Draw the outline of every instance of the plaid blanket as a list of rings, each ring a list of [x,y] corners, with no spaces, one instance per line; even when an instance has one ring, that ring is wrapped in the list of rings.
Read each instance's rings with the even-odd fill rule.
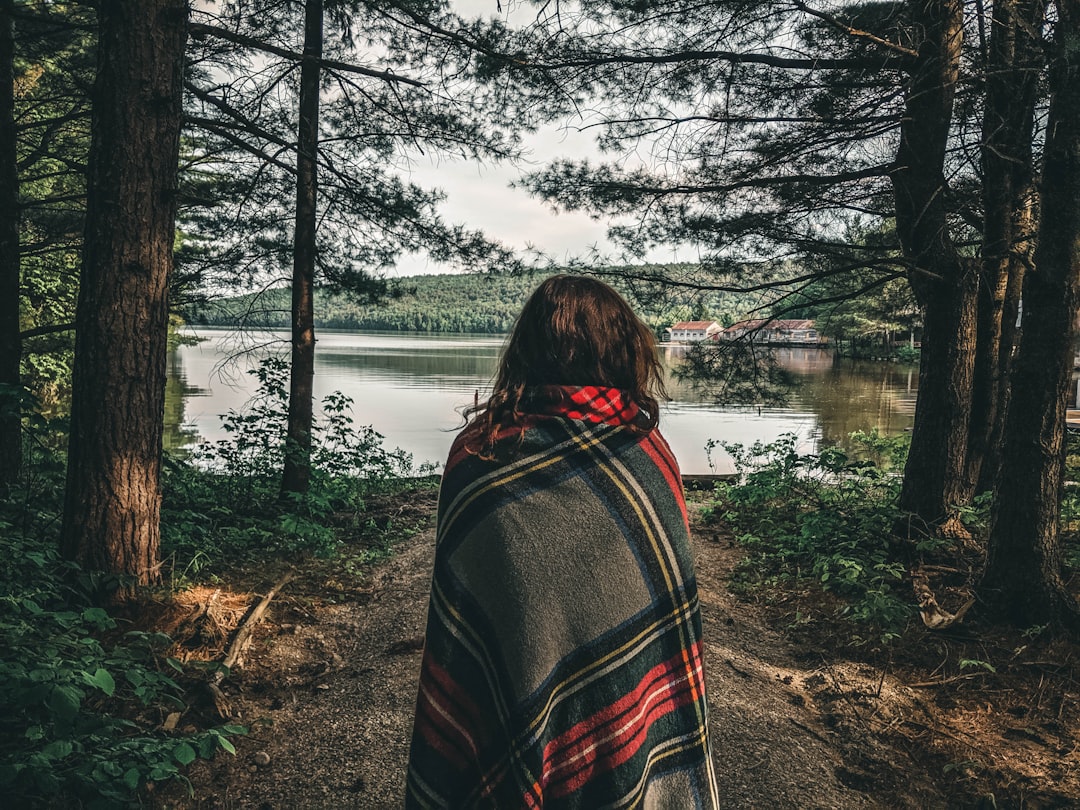
[[[627,428],[641,413],[615,389],[548,387],[532,392],[525,429],[498,438],[494,462],[465,451],[469,428],[454,442],[440,489],[436,557],[407,781],[407,807],[414,808],[713,808],[718,805],[707,731],[700,620],[679,471],[668,446],[656,429],[643,435]]]

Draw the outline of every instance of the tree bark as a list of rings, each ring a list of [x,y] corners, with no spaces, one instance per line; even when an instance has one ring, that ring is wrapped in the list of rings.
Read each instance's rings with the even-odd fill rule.
[[[981,394],[976,382],[976,395],[992,398],[993,409],[987,416],[989,434],[986,440],[986,448],[976,479],[972,470],[968,473],[976,482],[974,491],[978,493],[993,491],[1001,461],[1005,422],[1009,404],[1011,371],[1015,352],[1019,342],[1020,332],[1017,324],[1020,313],[1023,281],[1028,267],[1033,266],[1037,216],[1034,185],[1029,185],[1029,197],[1018,217],[1014,233],[1026,235],[1017,237],[1013,263],[1008,272],[1001,308],[996,361],[991,371],[997,376],[991,389]]]
[[[971,426],[967,451],[964,488],[967,497],[991,489],[1001,454],[994,452],[994,437],[1000,437],[1008,397],[1007,376],[1014,347],[1016,292],[1031,258],[1033,244],[1032,199],[1033,193],[1032,144],[1041,55],[1037,32],[1041,30],[1046,9],[1044,0],[998,0],[994,3],[986,78],[986,96],[982,136],[984,223],[980,273],[978,331],[973,387]]]
[[[315,344],[313,294],[316,256],[317,196],[317,159],[319,120],[320,71],[323,34],[323,0],[307,0],[305,7],[304,59],[301,67],[297,162],[297,194],[295,219],[292,291],[292,333],[290,389],[285,459],[281,490],[283,495],[305,493],[309,490],[313,421],[313,388]]]
[[[976,330],[976,274],[973,264],[960,256],[950,236],[945,198],[947,188],[943,169],[952,114],[963,33],[961,0],[913,0],[911,7],[913,28],[924,32],[906,93],[900,143],[892,177],[896,207],[897,232],[910,267],[910,280],[924,312],[924,331],[915,419],[899,507],[927,527],[940,524],[947,518],[950,508],[964,498],[962,486],[971,407],[971,387]]]
[[[14,61],[13,0],[0,0],[0,492],[17,480],[22,460],[21,419],[20,405],[22,388],[20,374],[21,347],[20,324],[20,236],[19,178],[17,163],[17,146],[14,116]]]
[[[1077,311],[1080,304],[1080,53],[1075,44],[1080,37],[1080,0],[1057,0],[1056,51],[1050,78],[1051,97],[1041,185],[1040,220],[1034,270],[1027,272],[1024,288],[1023,332],[1011,382],[1011,401],[1006,420],[1003,455],[992,512],[987,566],[977,594],[995,618],[1023,627],[1050,622],[1079,626],[1080,614],[1064,580],[1059,528],[1065,453],[1065,413],[1071,382]]]
[[[150,583],[159,577],[160,464],[166,367],[167,295],[173,261],[181,103],[181,87],[188,7],[185,0],[115,0],[99,4],[97,73],[93,93],[92,133],[87,180],[87,205],[83,262],[76,316],[76,336],[67,484],[61,537],[64,553],[89,569],[118,574],[135,583]]]

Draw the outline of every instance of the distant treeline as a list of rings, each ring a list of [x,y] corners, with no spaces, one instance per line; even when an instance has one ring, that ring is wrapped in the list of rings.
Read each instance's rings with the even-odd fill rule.
[[[359,296],[316,290],[315,327],[357,330],[435,332],[508,333],[527,296],[548,273],[520,276],[481,274],[411,276],[395,280],[384,299],[372,303]],[[653,289],[635,282],[633,288],[619,278],[606,278],[631,300],[640,316],[658,331],[678,320],[709,319],[727,325],[741,318],[759,302],[750,296],[728,293]],[[290,323],[290,291],[286,287],[219,299],[187,312],[188,323],[202,325],[287,329]]]

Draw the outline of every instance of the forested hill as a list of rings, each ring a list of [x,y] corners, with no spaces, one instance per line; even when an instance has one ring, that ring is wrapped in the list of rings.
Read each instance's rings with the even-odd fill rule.
[[[499,333],[507,332],[528,295],[545,275],[522,276],[467,274],[463,275],[427,275],[402,278],[397,293],[378,303],[370,303],[358,297],[317,290],[315,302],[316,327],[362,330]],[[707,318],[723,323],[735,322],[758,303],[750,296],[722,293],[701,294],[691,291],[678,291],[634,296],[617,280],[612,283],[631,299],[642,318],[658,329],[679,320]],[[217,300],[187,314],[188,323],[202,325],[289,328],[290,290],[283,288]]]

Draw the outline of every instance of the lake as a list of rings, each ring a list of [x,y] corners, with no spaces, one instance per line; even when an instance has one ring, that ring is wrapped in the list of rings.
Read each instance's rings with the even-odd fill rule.
[[[779,362],[799,380],[787,408],[719,407],[684,382],[672,381],[670,391],[675,400],[663,406],[660,424],[686,475],[731,472],[730,458],[721,448],[706,452],[708,440],[747,444],[772,440],[785,433],[797,434],[803,452],[844,442],[852,431],[876,429],[889,436],[911,429],[918,379],[917,367],[892,363],[838,360],[822,349],[777,349]],[[354,420],[357,425],[371,425],[386,437],[387,447],[400,447],[413,455],[414,463],[444,461],[452,439],[463,423],[459,411],[487,393],[504,336],[334,332],[318,331],[314,386],[316,399],[338,390],[354,399]],[[166,447],[171,449],[224,436],[219,416],[230,410],[241,410],[254,391],[256,380],[246,372],[267,355],[286,351],[285,333],[267,333],[246,337],[233,330],[202,327],[186,332],[201,339],[197,345],[178,346],[170,355],[166,410]],[[681,347],[663,348],[666,366],[677,365]]]

